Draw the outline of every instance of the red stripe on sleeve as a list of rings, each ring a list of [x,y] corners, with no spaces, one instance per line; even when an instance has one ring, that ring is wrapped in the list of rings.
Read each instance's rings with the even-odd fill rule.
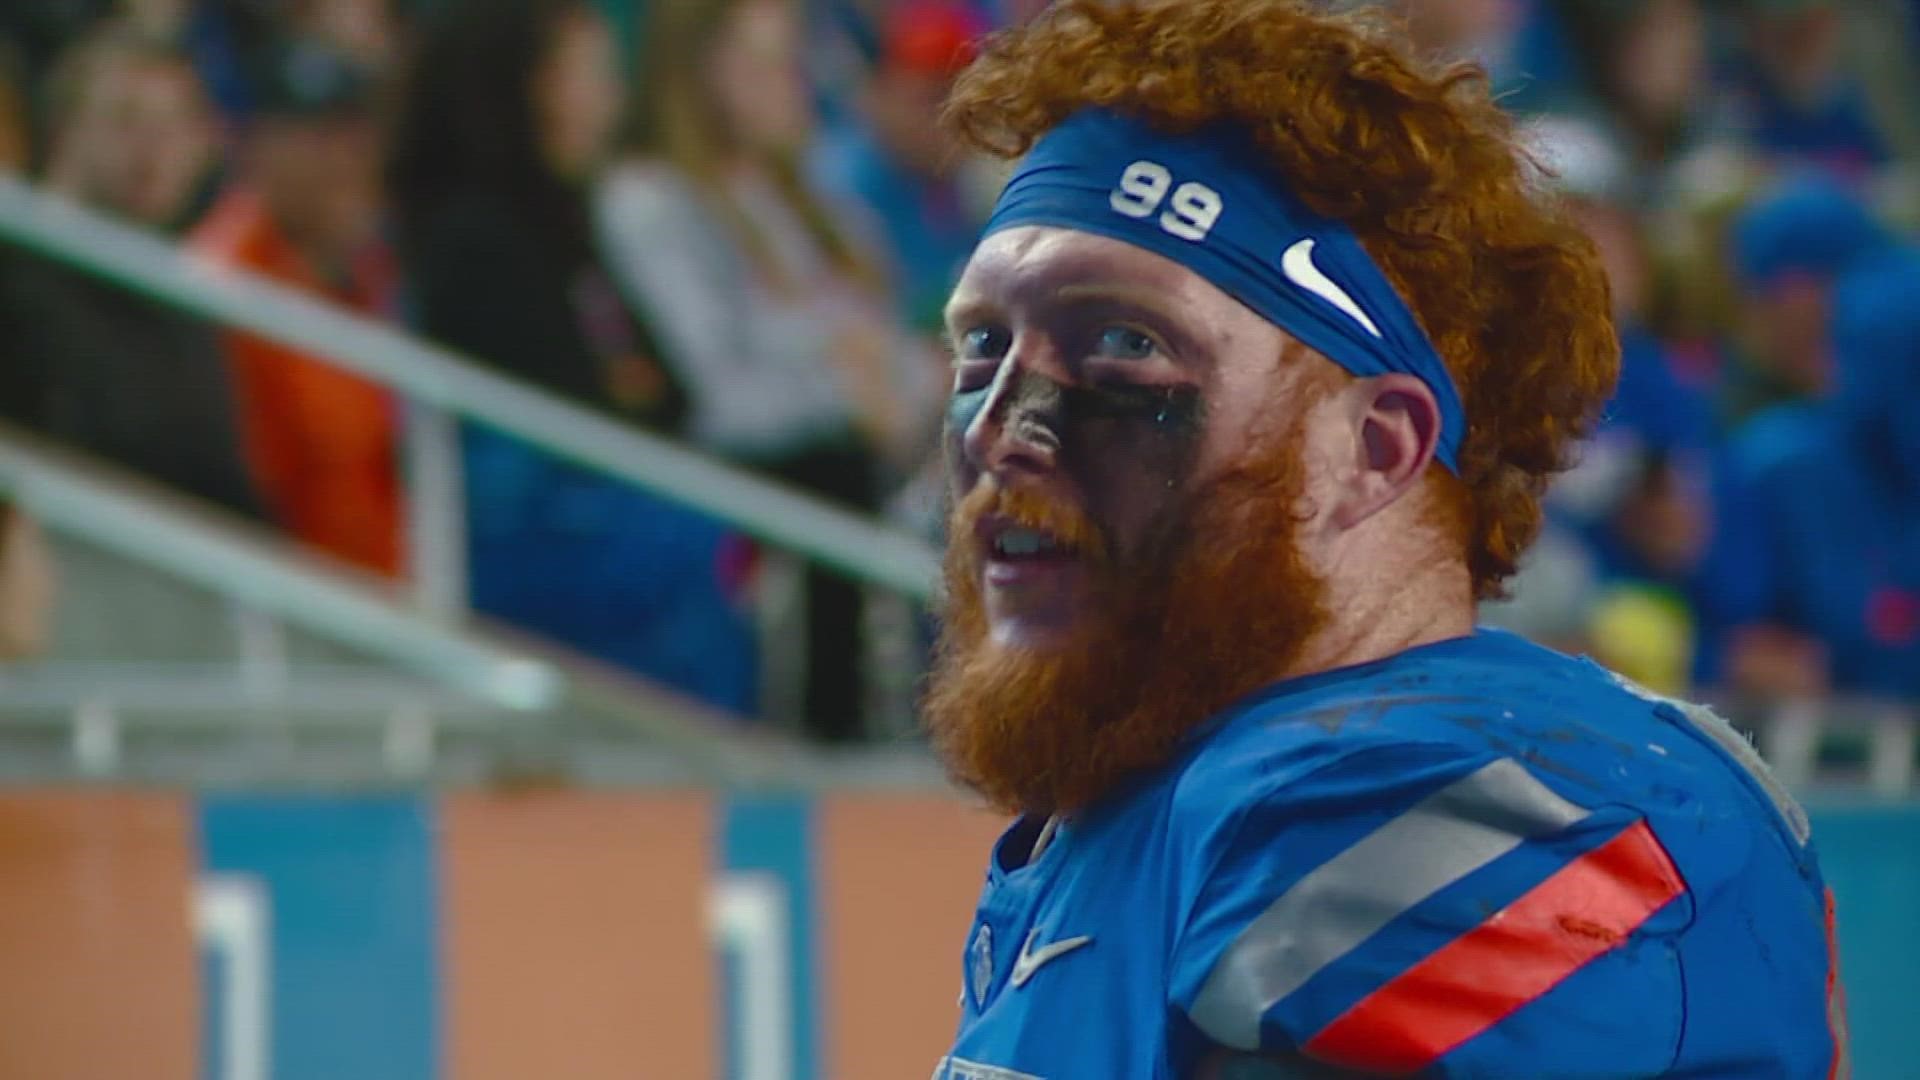
[[[1829,961],[1827,985],[1828,1023],[1834,1049],[1827,1080],[1851,1080],[1852,1075],[1845,989],[1841,979],[1837,941],[1834,895],[1829,887],[1824,894],[1825,930]]]
[[[1506,907],[1355,1004],[1305,1044],[1310,1056],[1341,1066],[1396,1076],[1416,1072],[1542,995],[1590,961],[1622,944],[1630,933],[1686,888],[1682,879],[1644,819],[1564,867]]]

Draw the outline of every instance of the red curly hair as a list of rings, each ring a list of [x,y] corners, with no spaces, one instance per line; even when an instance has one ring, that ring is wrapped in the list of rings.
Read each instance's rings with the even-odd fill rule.
[[[1483,71],[1471,65],[1435,66],[1416,59],[1389,26],[1363,15],[1327,13],[1297,0],[1063,0],[1033,24],[994,36],[959,80],[948,105],[948,122],[968,144],[999,157],[1016,157],[1076,110],[1096,106],[1122,111],[1175,134],[1224,120],[1245,127],[1269,156],[1275,173],[1315,211],[1347,224],[1407,302],[1459,385],[1468,421],[1456,478],[1438,469],[1447,528],[1461,539],[1477,597],[1497,596],[1541,526],[1541,497],[1553,475],[1564,470],[1616,384],[1619,356],[1603,271],[1592,243],[1544,193],[1509,116],[1490,99]]]

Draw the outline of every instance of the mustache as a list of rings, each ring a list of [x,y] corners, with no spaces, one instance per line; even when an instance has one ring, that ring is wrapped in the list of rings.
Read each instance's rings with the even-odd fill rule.
[[[1083,558],[1095,561],[1107,560],[1110,548],[1105,534],[1089,515],[1078,508],[1024,489],[1007,488],[991,483],[982,483],[969,492],[952,510],[949,535],[955,538],[973,537],[982,522],[991,519],[1001,519],[1020,527],[1046,533]]]

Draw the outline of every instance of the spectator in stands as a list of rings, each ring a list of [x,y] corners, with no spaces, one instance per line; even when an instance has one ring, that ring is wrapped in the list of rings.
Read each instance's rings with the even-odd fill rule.
[[[21,250],[0,252],[0,415],[70,446],[241,513],[256,513],[258,503],[241,464],[232,392],[215,335],[209,327],[115,285]],[[213,119],[191,65],[181,53],[120,27],[107,25],[75,47],[56,67],[48,93],[51,146],[41,181],[48,190],[136,226],[164,231],[180,224],[213,157]]]
[[[106,24],[68,52],[51,74],[46,90],[49,143],[42,179],[46,188],[152,228],[173,232],[184,227],[198,189],[215,163],[219,140],[200,83],[187,59],[171,45],[126,26]]]
[[[1522,97],[1528,107],[1586,113],[1605,124],[1633,163],[1633,203],[1639,206],[1659,197],[1675,166],[1718,142],[1723,134],[1719,89],[1711,79],[1709,17],[1700,0],[1564,0],[1547,6],[1574,60],[1561,71],[1559,85],[1531,90]]]
[[[859,96],[857,113],[831,126],[815,148],[810,167],[823,189],[876,215],[893,271],[899,275],[897,293],[901,317],[916,330],[937,333],[948,296],[985,222],[977,183],[970,183],[969,159],[940,123],[940,113],[954,76],[972,58],[975,41],[986,33],[985,21],[958,0],[907,0],[888,11],[877,68]]]
[[[486,0],[449,11],[428,26],[404,105],[389,176],[406,259],[412,312],[430,334],[463,348],[518,379],[590,406],[615,405],[645,424],[671,431],[682,406],[675,386],[655,359],[644,328],[626,314],[594,250],[585,195],[620,109],[624,85],[608,27],[584,0]]]
[[[1732,222],[1730,256],[1740,293],[1738,362],[1728,371],[1721,411],[1730,428],[1771,405],[1818,396],[1827,387],[1831,365],[1828,309],[1833,282],[1858,261],[1884,249],[1889,239],[1864,202],[1848,188],[1820,172],[1800,171],[1762,189]]]
[[[262,54],[255,84],[256,110],[242,136],[236,179],[198,229],[193,242],[202,255],[364,315],[384,318],[392,313],[397,273],[381,236],[377,131],[367,79],[347,58],[312,42],[288,42]],[[404,575],[405,554],[397,404],[385,389],[322,358],[248,333],[229,332],[225,339],[239,398],[248,462],[271,515],[295,537],[343,561],[392,579]]]
[[[928,428],[903,382],[929,372],[924,350],[895,326],[873,262],[859,248],[846,218],[810,187],[800,167],[812,121],[799,55],[798,14],[790,0],[663,0],[653,7],[625,163],[602,187],[598,217],[609,258],[636,307],[651,314],[668,364],[687,385],[690,436],[696,443],[856,510],[873,511],[879,501],[879,456],[884,447],[918,447]],[[823,571],[811,571],[807,585],[808,675],[804,711],[815,734],[828,739],[858,738],[861,721],[861,600],[858,588]]]
[[[31,89],[43,81],[53,59],[99,24],[113,19],[135,34],[176,47],[191,60],[218,115],[229,124],[242,124],[250,115],[257,86],[251,60],[278,41],[290,38],[322,42],[383,73],[399,49],[404,10],[414,0],[0,0],[0,51],[11,52],[20,69],[23,85]]]
[[[594,250],[586,194],[625,99],[620,64],[610,26],[585,0],[466,0],[426,25],[401,118],[389,178],[406,266],[410,316],[420,331],[529,385],[658,431],[677,433],[684,411],[678,385],[656,359],[648,331],[626,308]],[[742,713],[753,709],[755,665],[750,629],[729,595],[723,572],[737,541],[714,522],[496,432],[470,426],[464,433],[472,599],[476,608]]]
[[[1766,157],[1791,163],[1822,165],[1844,176],[1858,177],[1889,162],[1889,144],[1871,110],[1863,86],[1843,67],[1842,12],[1834,0],[1772,0],[1749,5],[1745,11],[1748,63],[1740,65],[1738,86],[1743,134]]]
[[[1737,689],[1772,695],[1814,695],[1828,690],[1920,702],[1920,426],[1912,422],[1912,404],[1920,398],[1920,251],[1891,247],[1853,266],[1832,290],[1835,389],[1825,400],[1780,407],[1755,419],[1738,436],[1734,449],[1737,482],[1721,514],[1730,521],[1716,553],[1739,571],[1718,598],[1717,614],[1731,629],[1723,679]]]
[[[286,40],[298,40],[323,46],[353,61],[359,69],[376,78],[385,78],[399,50],[400,0],[116,0],[122,10],[150,35],[177,43],[192,56],[222,116],[234,125],[244,125],[251,117],[261,88],[253,68],[258,56]]]
[[[1713,504],[1714,536],[1703,570],[1699,602],[1707,630],[1702,677],[1756,693],[1810,695],[1826,691],[1840,669],[1833,645],[1851,640],[1834,606],[1846,595],[1843,583],[1823,582],[1821,589],[1842,588],[1822,602],[1800,592],[1812,582],[1838,571],[1840,560],[1868,561],[1875,515],[1848,512],[1845,487],[1819,475],[1858,457],[1843,450],[1859,441],[1841,431],[1853,425],[1835,401],[1839,295],[1877,295],[1908,276],[1899,269],[1909,256],[1855,195],[1826,175],[1802,171],[1764,188],[1731,224],[1731,257],[1743,289],[1744,354],[1726,391],[1741,420],[1731,437]],[[1812,540],[1809,500],[1830,497],[1836,500],[1832,516],[1819,524],[1864,530],[1855,542],[1824,534]],[[1874,335],[1849,330],[1852,341],[1874,340]],[[1863,368],[1855,359],[1854,385]]]

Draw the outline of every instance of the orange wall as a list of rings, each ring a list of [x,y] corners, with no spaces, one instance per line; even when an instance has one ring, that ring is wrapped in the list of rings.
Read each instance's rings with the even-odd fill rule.
[[[0,794],[0,1019],[0,1077],[70,1080],[193,1080],[198,1074],[197,958],[188,907],[195,857],[188,805],[175,795],[71,791]]]
[[[826,798],[819,807],[815,847],[820,895],[822,985],[830,1005],[821,1074],[833,1080],[891,1080],[928,1075],[949,1046],[957,1023],[965,936],[984,880],[990,846],[1007,822],[951,796],[874,796]]]
[[[683,1079],[716,1076],[715,990],[704,914],[712,844],[711,810],[705,797],[578,793],[541,793],[520,795],[451,795],[440,808],[446,1075],[453,1080],[528,1080],[539,1076],[577,1080]]]
[[[717,875],[719,806],[705,793],[542,792],[446,794],[434,806],[440,1073],[451,1080],[615,1079],[703,1080],[721,1070],[720,968],[708,929],[708,896]],[[198,1080],[202,1067],[200,962],[188,903],[200,865],[192,796],[81,790],[0,795],[0,1080]],[[926,1075],[951,1042],[964,939],[1000,820],[952,796],[859,795],[821,799],[811,806],[810,856],[817,922],[812,931],[821,1080],[889,1080]],[[276,1023],[307,1024],[313,1018],[289,1013]]]

